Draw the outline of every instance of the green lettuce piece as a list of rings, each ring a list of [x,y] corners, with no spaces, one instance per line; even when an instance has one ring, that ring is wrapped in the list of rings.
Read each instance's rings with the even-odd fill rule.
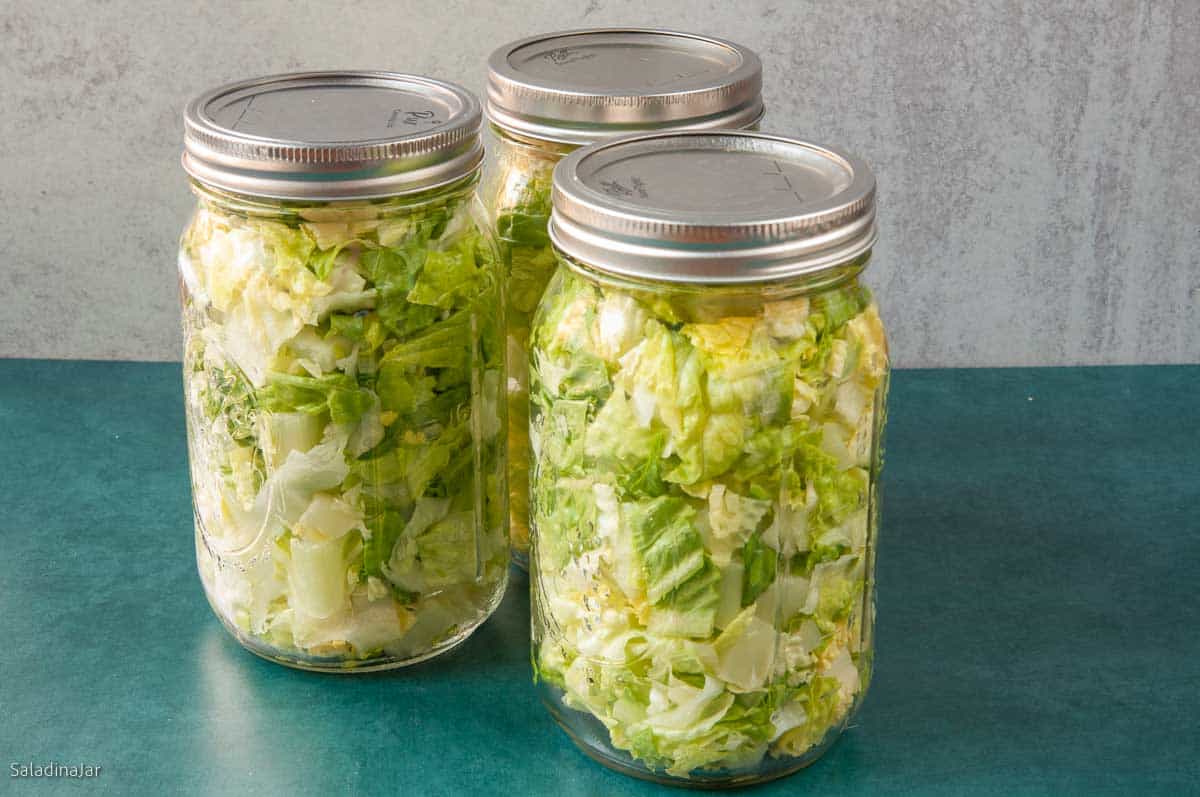
[[[708,523],[710,534],[705,542],[712,553],[718,554],[721,561],[727,561],[726,554],[745,545],[751,537],[772,515],[773,503],[769,500],[743,496],[720,484],[715,484],[710,488],[708,498]]]
[[[720,600],[721,571],[706,557],[700,569],[662,597],[651,610],[647,627],[650,631],[668,636],[680,636],[702,638],[708,638],[713,632]]]
[[[439,308],[410,302],[408,297],[425,262],[426,249],[418,243],[411,243],[403,247],[372,249],[362,255],[362,265],[377,290],[376,314],[382,324],[394,335],[403,337],[427,328],[437,320],[441,313]]]
[[[705,564],[704,548],[701,538],[692,524],[696,512],[683,498],[663,496],[648,501],[627,505],[625,515],[633,534],[634,544],[639,556],[647,586],[647,595],[650,602],[657,603],[702,569]]]
[[[539,561],[560,572],[572,558],[594,548],[598,541],[596,528],[598,512],[595,497],[588,483],[567,478],[541,479],[532,498],[531,511],[536,527],[555,529],[557,533],[546,535],[539,540]]]
[[[779,486],[780,474],[784,464],[790,457],[795,445],[794,439],[795,431],[791,425],[779,427],[764,427],[747,436],[742,453],[734,465],[731,472],[736,480],[756,484],[769,492],[776,492]]]
[[[444,588],[458,584],[469,583],[474,580],[477,565],[475,547],[475,519],[472,511],[457,511],[431,526],[429,530],[417,538],[417,557],[420,561],[420,570],[426,590]]]
[[[694,698],[696,708],[689,710],[684,728],[662,727],[652,715],[638,722],[628,737],[621,737],[632,754],[652,768],[679,777],[686,777],[694,772],[715,769],[735,769],[753,766],[764,756],[771,731],[771,704],[764,694],[747,695],[715,694],[702,682]]]
[[[501,210],[497,215],[496,227],[498,238],[508,245],[538,248],[549,246],[550,240],[547,229],[551,208],[551,168],[531,175],[517,201],[509,207]]]
[[[422,268],[406,298],[411,303],[446,309],[470,305],[481,292],[480,283],[491,278],[488,264],[479,257],[479,235],[470,235],[462,238],[449,249],[428,252]]]
[[[848,555],[830,562],[824,562],[814,566],[812,579],[815,585],[818,597],[815,616],[818,627],[825,633],[830,633],[848,620],[861,597],[864,586],[862,582],[862,562],[858,556]]]
[[[749,606],[774,582],[778,568],[778,556],[772,548],[764,544],[761,533],[757,533],[748,540],[742,550],[743,571],[742,606]]]
[[[663,453],[668,441],[666,429],[640,425],[631,404],[622,391],[617,391],[600,409],[593,420],[586,428],[585,450],[591,466],[608,470],[615,474],[617,485],[623,496],[630,498],[648,498],[662,495],[667,488],[663,477],[664,461]]]
[[[441,476],[445,483],[445,476],[453,473],[464,464],[464,457],[469,458],[471,441],[470,432],[466,421],[447,429],[435,439],[410,448],[406,478],[409,493],[416,498],[424,495],[432,483]],[[448,493],[452,484],[444,483],[441,491]]]
[[[307,264],[310,270],[321,280],[328,280],[332,273],[338,256],[348,245],[362,242],[355,239],[346,239],[328,249],[315,252],[310,257]]]
[[[328,335],[344,338],[363,347],[366,352],[372,352],[380,348],[387,339],[387,332],[377,314],[370,312],[360,312],[355,314],[337,313],[332,313],[329,318],[330,328]]]
[[[437,380],[433,377],[424,375],[401,363],[386,361],[379,367],[377,389],[383,410],[394,412],[403,416],[413,415],[434,401],[436,396],[434,389]]]
[[[535,367],[538,372],[537,387],[551,396],[588,399],[603,401],[612,393],[612,384],[605,361],[586,344],[596,313],[596,292],[578,280],[566,280],[561,283],[564,290],[555,293],[555,298],[538,310],[546,319],[538,328],[547,330],[559,325],[570,331],[568,341],[550,334],[534,341],[532,346],[541,359]]]
[[[759,617],[754,608],[745,608],[731,621],[712,644],[718,658],[717,675],[741,694],[756,692],[769,686],[767,681],[774,667],[778,635],[772,624]]]
[[[816,676],[809,683],[796,691],[792,699],[803,712],[805,719],[803,724],[789,731],[774,744],[781,752],[791,755],[799,755],[821,742],[828,733],[836,726],[840,705],[840,684],[836,678],[824,676]]]
[[[456,369],[460,371],[469,364],[474,347],[471,329],[475,314],[464,309],[452,315],[435,325],[398,343],[387,351],[381,360],[382,365],[392,364],[414,367]]]
[[[853,285],[841,290],[823,292],[813,297],[812,302],[813,311],[822,317],[818,322],[828,334],[837,331],[850,320],[866,309],[870,302],[870,293],[863,285]]]
[[[419,593],[473,580],[476,570],[474,517],[470,511],[451,511],[451,500],[447,498],[420,498],[392,553],[386,571],[387,579],[407,593]]]
[[[713,479],[728,470],[742,456],[749,427],[749,420],[739,413],[708,414],[703,421],[702,430],[697,437],[687,441],[676,441],[679,462],[663,476],[666,480],[683,484],[693,484]]]
[[[266,386],[260,391],[259,401],[262,408],[272,412],[302,412],[310,414],[328,413],[334,424],[348,424],[357,422],[374,403],[374,394],[371,390],[360,387],[354,378],[346,374],[337,373],[316,377],[297,376],[288,374],[272,373]]]
[[[550,405],[549,412],[544,415],[542,433],[545,444],[543,450],[543,457],[547,465],[559,473],[581,475],[584,463],[587,422],[590,406],[586,401],[565,399],[556,401]]]
[[[312,235],[302,227],[293,227],[273,221],[248,219],[244,224],[258,235],[268,252],[276,275],[288,275],[305,268],[316,249],[316,243]]]
[[[397,542],[405,527],[405,520],[400,512],[393,510],[384,510],[373,516],[367,518],[366,523],[370,533],[364,540],[362,568],[364,579],[369,576],[383,577],[383,565],[387,563]]]
[[[611,393],[611,384],[606,365],[602,359],[584,351],[573,355],[558,384],[558,390],[566,398],[593,398],[602,400]]]
[[[551,190],[550,169],[534,174],[516,203],[506,208],[500,208],[496,218],[496,231],[506,269],[509,306],[520,315],[528,315],[534,311],[553,272],[556,262],[550,243],[547,227],[551,209]]]
[[[204,415],[210,421],[216,421],[223,425],[232,440],[245,443],[254,443],[256,436],[256,420],[259,401],[251,385],[236,368],[212,368],[206,372],[201,369],[199,378],[203,386],[200,392],[200,399]]]
[[[795,451],[795,468],[805,486],[811,485],[817,498],[817,506],[810,516],[809,529],[811,538],[815,542],[825,530],[837,525],[866,504],[868,488],[865,471],[859,468],[841,469],[838,460],[821,447],[821,430],[814,430],[800,439]]]

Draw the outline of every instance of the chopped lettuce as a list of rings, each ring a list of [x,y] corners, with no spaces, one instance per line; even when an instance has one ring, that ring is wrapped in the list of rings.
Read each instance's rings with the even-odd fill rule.
[[[481,228],[468,191],[455,190],[417,202],[347,202],[299,209],[280,206],[272,217],[243,215],[212,200],[204,200],[183,240],[180,263],[185,282],[186,391],[200,566],[205,585],[218,612],[250,642],[285,660],[322,666],[331,659],[353,665],[395,663],[418,656],[470,629],[486,616],[503,587],[507,560],[501,403],[503,345],[496,254]]]
[[[678,775],[751,770],[768,757],[803,757],[837,730],[858,703],[869,673],[870,574],[867,570],[887,373],[886,344],[875,306],[857,281],[798,298],[770,301],[753,311],[736,302],[737,315],[691,319],[686,302],[598,284],[564,266],[551,283],[533,323],[530,348],[531,517],[535,533],[533,557],[536,675],[570,707],[591,714],[607,728],[611,743],[652,769]]]
[[[508,372],[507,396],[509,424],[508,443],[508,473],[511,540],[514,556],[519,563],[524,563],[529,547],[529,465],[530,459],[527,349],[532,316],[557,265],[547,230],[551,209],[551,178],[555,164],[571,148],[548,145],[544,148],[536,148],[502,139],[497,144],[497,161],[487,193],[505,281]],[[569,378],[584,386],[607,377],[594,360],[579,362]]]

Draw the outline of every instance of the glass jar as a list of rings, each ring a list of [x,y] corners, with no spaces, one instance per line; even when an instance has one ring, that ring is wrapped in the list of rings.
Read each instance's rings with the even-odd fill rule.
[[[300,668],[343,671],[390,668],[426,659],[463,641],[498,605],[506,583],[508,554],[505,501],[502,307],[496,254],[476,192],[481,154],[479,102],[457,85],[392,73],[305,73],[241,82],[199,96],[187,108],[184,164],[199,202],[181,241],[185,397],[199,572],[212,609],[243,645],[266,658]]]
[[[551,202],[551,175],[557,162],[579,146],[634,132],[664,129],[681,130],[756,127],[763,114],[760,61],[754,53],[743,46],[711,37],[653,29],[616,28],[572,31],[521,39],[498,48],[489,58],[488,114],[494,136],[491,164],[484,195],[492,213],[506,280],[507,312],[510,525],[514,560],[523,567],[527,566],[529,513],[528,368],[527,351],[531,317],[557,263],[546,232]]]
[[[555,204],[549,230],[561,262],[532,322],[531,364],[533,662],[540,693],[551,713],[585,751],[605,765],[653,780],[715,786],[773,779],[809,764],[837,737],[859,705],[871,677],[874,552],[888,365],[887,344],[876,305],[860,280],[875,240],[874,179],[863,162],[829,149],[754,133],[654,134],[581,150],[565,159],[554,175]]]

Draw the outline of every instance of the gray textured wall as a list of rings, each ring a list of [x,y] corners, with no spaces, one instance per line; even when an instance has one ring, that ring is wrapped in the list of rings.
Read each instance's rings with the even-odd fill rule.
[[[657,25],[717,33],[752,46],[764,57],[769,129],[839,144],[866,157],[878,171],[882,191],[883,239],[870,275],[891,326],[896,360],[902,366],[1172,362],[1200,361],[1200,5],[1194,0],[1023,3],[1012,0],[863,0],[859,2],[756,2],[516,0],[503,4],[380,2],[211,2],[181,13],[182,4],[39,2],[0,3],[0,356],[177,359],[179,348],[173,249],[191,202],[177,159],[181,141],[180,107],[194,91],[239,77],[304,68],[370,67],[429,73],[480,88],[485,55],[504,40],[544,30],[607,24]]]

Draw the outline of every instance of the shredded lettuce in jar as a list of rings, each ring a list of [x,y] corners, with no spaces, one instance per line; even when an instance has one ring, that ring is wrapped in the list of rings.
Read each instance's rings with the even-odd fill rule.
[[[532,481],[535,675],[570,709],[588,713],[606,728],[612,745],[648,767],[676,776],[756,767],[767,757],[801,757],[833,736],[856,706],[870,677],[871,551],[888,362],[883,326],[869,292],[854,280],[808,295],[723,306],[713,317],[695,318],[684,300],[602,284],[563,267],[550,285],[534,325],[531,348]]]
[[[396,201],[340,203],[247,213],[204,197],[182,240],[179,266],[184,286],[185,384],[199,563],[207,593],[220,617],[261,652],[299,662],[341,661],[351,665],[415,659],[462,637],[490,613],[503,593],[508,555],[504,495],[501,384],[503,356],[494,247],[482,234],[466,192],[409,206]]]
[[[496,148],[497,158],[490,202],[494,218],[494,226],[505,274],[508,384],[508,473],[511,541],[514,553],[521,559],[527,554],[529,543],[529,519],[528,359],[527,350],[532,317],[557,265],[547,230],[551,209],[551,179],[555,164],[571,147],[547,143],[540,148],[501,136]]]

